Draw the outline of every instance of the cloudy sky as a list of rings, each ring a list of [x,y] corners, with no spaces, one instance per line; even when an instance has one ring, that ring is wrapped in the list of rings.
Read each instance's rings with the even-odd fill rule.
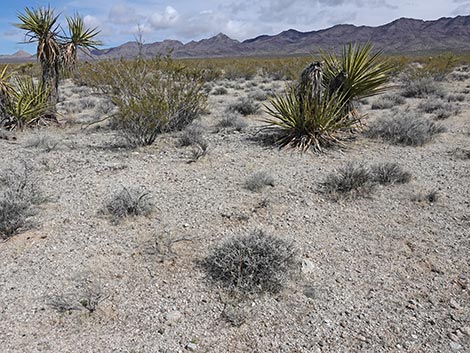
[[[140,0],[129,1],[119,0],[66,0],[62,1],[56,0],[21,0],[9,1],[3,0],[0,16],[0,53],[12,53],[20,49],[34,52],[35,46],[20,44],[24,39],[24,33],[13,25],[17,20],[17,11],[23,11],[25,6],[34,7],[50,5],[62,14],[71,15],[77,11],[84,17],[87,25],[101,29],[100,38],[106,47],[115,46],[134,39],[139,30],[145,43],[149,43],[166,39],[177,39],[185,43],[191,40],[197,40],[215,35],[222,32],[235,39],[242,40],[262,34],[276,34],[284,30],[292,28],[302,31],[318,30],[342,23],[377,26],[401,17],[425,19],[435,19],[446,16],[466,15],[470,14],[470,0],[270,0],[240,0],[209,0],[193,1],[171,0],[162,1]]]

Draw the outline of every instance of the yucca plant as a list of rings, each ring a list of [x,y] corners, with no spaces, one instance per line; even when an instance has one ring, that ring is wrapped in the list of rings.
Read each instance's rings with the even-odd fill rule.
[[[11,74],[7,72],[8,66],[5,66],[0,72],[0,119],[3,119],[5,117],[11,97],[13,92],[13,88],[10,82]]]
[[[268,124],[267,128],[279,130],[281,135],[278,141],[281,147],[292,146],[304,151],[310,148],[318,153],[323,147],[336,143],[340,143],[340,137],[347,131],[353,131],[355,126],[359,124],[362,117],[355,108],[354,101],[384,92],[389,88],[385,85],[394,66],[380,59],[381,51],[372,55],[372,45],[368,43],[363,45],[358,44],[345,46],[340,56],[333,53],[322,53],[323,63],[312,63],[304,70],[298,83],[288,86],[283,94],[277,95],[270,99],[270,104],[265,106],[266,112],[274,118],[263,120]]]
[[[373,47],[371,43],[362,44],[358,43],[355,44],[351,43],[344,47],[340,56],[333,52],[322,52],[321,55],[323,62],[323,74],[322,83],[324,91],[324,96],[330,96],[334,94],[341,93],[344,100],[346,108],[349,113],[358,117],[359,115],[354,105],[355,101],[377,95],[386,92],[390,87],[386,85],[394,68],[392,64],[382,58],[382,51],[373,52]]]
[[[5,115],[0,123],[1,127],[11,130],[46,123],[49,118],[48,114],[50,106],[49,99],[50,90],[42,81],[35,84],[32,77],[28,76],[24,76],[15,80],[14,88],[11,93],[9,101],[6,107]]]
[[[42,71],[42,83],[47,86],[50,92],[49,96],[50,106],[54,108],[58,100],[58,88],[61,70],[65,68],[69,69],[75,66],[77,61],[77,50],[79,47],[84,48],[93,48],[100,43],[94,40],[95,36],[100,32],[95,29],[86,29],[82,18],[77,14],[73,17],[67,19],[70,33],[69,37],[63,34],[58,21],[60,16],[55,14],[55,10],[51,7],[34,9],[26,7],[23,14],[18,12],[18,17],[21,23],[16,24],[17,27],[26,31],[26,42],[30,43],[37,42],[37,58],[41,65]]]
[[[355,118],[350,118],[349,115],[344,113],[345,109],[345,98],[340,94],[334,94],[321,100],[315,99],[300,99],[297,88],[292,85],[288,85],[284,93],[270,98],[270,106],[265,106],[266,112],[274,118],[264,120],[268,125],[268,129],[274,129],[281,132],[278,142],[281,147],[294,147],[304,151],[310,148],[317,152],[321,152],[323,147],[340,142],[340,135],[351,128],[357,122]]]

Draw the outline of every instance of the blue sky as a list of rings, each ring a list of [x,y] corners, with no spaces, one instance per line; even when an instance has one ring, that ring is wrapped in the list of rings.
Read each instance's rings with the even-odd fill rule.
[[[240,1],[226,0],[183,1],[177,0],[158,1],[142,0],[127,1],[119,0],[70,0],[66,1],[54,0],[42,1],[2,0],[2,9],[0,16],[0,54],[12,53],[20,49],[34,52],[35,46],[22,44],[24,33],[12,25],[17,22],[17,11],[23,11],[25,6],[34,7],[49,5],[65,15],[71,15],[77,11],[84,17],[87,24],[101,29],[100,39],[104,42],[104,47],[116,46],[134,39],[140,28],[144,42],[149,43],[166,39],[175,39],[185,42],[207,38],[222,32],[235,39],[242,40],[262,34],[275,34],[290,28],[305,31],[322,29],[341,23],[348,23],[358,25],[381,25],[401,17],[407,17],[423,19],[435,19],[446,16],[466,15],[470,14],[470,0],[270,0],[244,0]]]

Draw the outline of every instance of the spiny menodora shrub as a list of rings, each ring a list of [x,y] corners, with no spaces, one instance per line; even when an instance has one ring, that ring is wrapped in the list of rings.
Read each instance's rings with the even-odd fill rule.
[[[181,130],[193,121],[204,111],[207,97],[204,91],[204,80],[201,70],[195,69],[190,69],[175,61],[169,55],[148,60],[124,60],[104,62],[88,66],[85,74],[88,78],[88,83],[110,96],[113,102],[118,108],[118,113],[113,117],[115,125],[130,144],[136,146],[151,145],[160,133]]]

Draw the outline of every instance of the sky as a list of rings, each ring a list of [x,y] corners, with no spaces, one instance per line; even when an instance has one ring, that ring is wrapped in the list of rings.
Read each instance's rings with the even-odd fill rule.
[[[103,43],[104,48],[116,46],[135,39],[139,34],[145,44],[168,39],[175,39],[186,43],[192,40],[198,40],[223,33],[234,39],[243,40],[265,34],[273,35],[291,28],[301,31],[309,31],[323,29],[342,23],[374,26],[381,25],[402,17],[430,20],[446,17],[470,14],[470,0],[270,0],[244,0],[240,1],[228,0],[211,0],[191,1],[173,0],[161,1],[139,0],[130,1],[116,0],[50,0],[46,1],[38,0],[0,0],[2,9],[0,15],[0,54],[11,54],[21,49],[32,53],[36,52],[33,44],[24,44],[24,32],[13,25],[18,22],[17,13],[23,12],[26,6],[31,8],[52,6],[61,15],[61,21],[65,23],[65,15],[72,15],[77,12],[82,16],[89,27],[96,27],[101,30],[99,38]]]

